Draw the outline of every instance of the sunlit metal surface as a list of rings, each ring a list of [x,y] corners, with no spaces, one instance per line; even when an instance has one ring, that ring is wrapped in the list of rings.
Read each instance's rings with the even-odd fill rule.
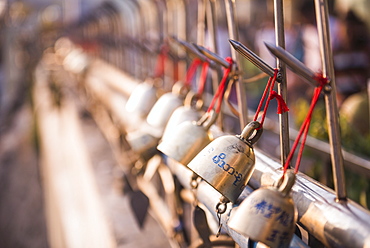
[[[229,63],[223,58],[217,54],[200,45],[194,44],[193,44],[201,53],[211,60],[218,63],[220,65],[226,68],[230,67],[229,66]]]
[[[293,187],[293,199],[297,207],[299,215],[298,221],[304,226],[309,233],[313,235],[328,247],[366,247],[370,245],[370,212],[366,210],[353,201],[349,200],[346,202],[337,202],[335,192],[312,179],[302,173],[298,173],[296,183]],[[268,185],[279,178],[282,172],[280,165],[275,161],[256,150],[256,169],[250,182],[252,187],[257,188],[263,185]]]
[[[235,50],[239,52],[242,56],[248,60],[261,70],[271,77],[275,76],[274,75],[274,69],[253,52],[242,44],[242,43],[239,42],[231,39],[229,39],[229,41]]]
[[[357,204],[350,200],[346,202],[337,202],[335,193],[330,189],[316,182],[312,179],[304,175],[299,173],[293,191],[293,198],[298,210],[299,216],[299,224],[324,244],[329,247],[370,247],[370,213]],[[255,149],[256,161],[256,167],[249,184],[252,188],[256,189],[264,185],[271,185],[275,180],[281,176],[280,163],[263,154],[260,150]],[[197,192],[197,197],[210,211],[216,217],[214,209],[219,200],[220,195],[211,187],[204,182],[200,182]],[[247,247],[247,238],[228,228],[227,223],[229,216],[242,200],[247,196],[251,189],[245,189],[235,205],[228,204],[228,213],[222,216],[223,228],[243,247]],[[192,174],[185,166],[181,165],[174,169],[170,162],[168,163],[185,187],[189,187]],[[300,244],[292,247],[305,247],[301,240],[297,237],[292,240],[298,240]],[[123,84],[133,85],[139,82],[125,81],[119,80]],[[100,73],[100,77],[110,77],[105,73]],[[88,72],[98,74],[96,68]],[[90,67],[95,63],[89,63],[85,66]],[[313,72],[309,72],[311,80]]]
[[[308,68],[301,62],[292,55],[286,51],[282,48],[268,43],[265,43],[266,47],[268,48],[270,52],[280,59],[284,61],[292,70],[302,77],[308,82],[317,87],[318,83],[315,79],[316,75],[313,71]]]

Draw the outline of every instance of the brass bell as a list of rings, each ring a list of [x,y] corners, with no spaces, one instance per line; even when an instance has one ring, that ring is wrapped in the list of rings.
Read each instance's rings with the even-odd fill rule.
[[[157,100],[157,94],[156,89],[152,83],[147,80],[142,83],[138,84],[134,89],[129,98],[125,106],[127,112],[138,115],[141,118],[145,118],[148,114]]]
[[[169,157],[180,163],[184,165],[188,164],[206,145],[210,143],[212,137],[209,131],[210,128],[217,118],[218,114],[213,111],[212,112],[204,114],[201,119],[197,122],[193,121],[187,121],[179,124],[173,134],[166,139],[165,139],[158,145],[157,149],[162,152]]]
[[[194,92],[190,91],[187,95],[184,102],[184,106],[181,106],[176,109],[171,116],[166,126],[162,137],[162,141],[166,139],[167,137],[171,137],[176,130],[177,126],[182,123],[186,121],[196,121],[200,119],[201,117],[201,112],[200,110],[204,102],[200,99],[198,99],[198,95]]]
[[[274,186],[263,187],[251,193],[240,205],[236,211],[231,217],[229,223],[229,227],[255,241],[261,242],[272,248],[284,248],[289,246],[295,230],[295,226],[297,219],[297,212],[290,194],[291,189],[295,182],[295,175],[292,170],[288,170],[283,179],[282,183],[278,188]]]
[[[147,123],[153,127],[159,129],[163,132],[166,125],[170,117],[177,107],[182,106],[183,102],[182,92],[184,91],[185,87],[182,82],[177,82],[173,87],[171,92],[163,94],[154,105],[147,117]]]
[[[248,124],[244,129],[240,135],[228,135],[217,138],[202,150],[187,166],[202,178],[231,202],[235,202],[238,197],[241,193],[248,182],[254,170],[255,157],[252,145],[257,141],[262,133],[263,128],[257,129],[261,126],[259,122],[254,121]]]
[[[130,145],[132,150],[133,151],[141,157],[145,159],[149,159],[157,152],[156,148],[159,140],[160,139],[146,130],[140,129],[139,129],[132,132],[127,133],[126,137],[127,141]]]

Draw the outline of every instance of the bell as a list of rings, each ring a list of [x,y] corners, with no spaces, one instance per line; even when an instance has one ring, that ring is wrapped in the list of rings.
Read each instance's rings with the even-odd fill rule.
[[[213,187],[231,202],[235,202],[238,197],[241,193],[248,182],[254,170],[255,156],[252,146],[258,139],[262,133],[262,129],[257,129],[261,126],[259,122],[250,122],[244,129],[241,135],[228,135],[217,138],[202,150],[188,165],[191,170],[197,174]]]
[[[206,145],[210,143],[212,137],[209,131],[210,128],[217,118],[218,115],[213,111],[210,113],[206,113],[198,122],[192,121],[187,121],[179,124],[173,134],[166,139],[165,139],[158,145],[157,149],[162,152],[169,157],[180,163],[184,165],[188,164]]]
[[[288,170],[279,188],[273,186],[263,187],[251,193],[239,206],[234,215],[231,216],[229,223],[229,227],[255,241],[261,242],[272,248],[281,248],[290,247],[290,243],[295,230],[295,224],[297,220],[297,212],[290,194],[291,189],[295,182],[295,175],[292,171]]]
[[[147,159],[149,159],[157,152],[156,147],[158,143],[159,139],[156,135],[154,135],[142,126],[143,127],[139,129],[132,132],[127,133],[126,138],[131,147],[132,151],[139,155],[146,160]]]
[[[200,110],[203,104],[203,102],[201,99],[197,99],[197,94],[192,91],[190,91],[187,95],[184,102],[184,106],[181,106],[176,109],[171,116],[166,126],[162,137],[162,141],[173,135],[174,131],[175,133],[178,125],[186,121],[195,121],[200,119],[201,117],[201,112]],[[195,106],[193,106],[194,104],[195,102]]]
[[[142,83],[138,84],[134,89],[129,98],[125,106],[127,112],[136,114],[140,116],[142,118],[146,117],[157,100],[157,95],[156,89],[152,83],[147,80]]]
[[[173,85],[172,91],[161,96],[150,111],[147,117],[147,123],[153,127],[159,129],[163,132],[166,125],[170,117],[176,108],[180,107],[183,103],[182,92],[185,86],[180,82]]]

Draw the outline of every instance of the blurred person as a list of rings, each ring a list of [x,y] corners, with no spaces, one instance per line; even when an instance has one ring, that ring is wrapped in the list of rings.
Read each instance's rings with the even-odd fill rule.
[[[365,91],[367,87],[367,81],[370,75],[369,71],[370,67],[370,53],[368,28],[364,22],[351,10],[345,15],[342,21],[340,31],[338,34],[340,42],[338,47],[333,52],[333,58],[334,62],[338,105],[341,106],[346,99],[353,94]]]
[[[307,0],[299,2],[296,7],[296,20],[290,29],[291,39],[287,39],[287,50],[314,72],[322,72],[322,67],[319,40],[316,19],[315,6],[313,1]],[[309,101],[312,93],[312,87],[297,75],[288,70],[288,85],[287,83],[288,91],[288,101],[294,103],[298,100],[304,100]],[[339,20],[334,10],[334,6],[335,2],[333,1],[328,1],[329,13],[329,19],[331,43],[333,49],[337,48],[340,41],[338,40],[339,24]]]

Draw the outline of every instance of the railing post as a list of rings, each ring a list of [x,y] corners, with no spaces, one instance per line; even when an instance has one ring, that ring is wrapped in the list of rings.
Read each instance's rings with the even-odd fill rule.
[[[238,79],[236,82],[236,89],[238,104],[240,127],[241,131],[245,127],[248,122],[248,113],[247,100],[246,91],[244,85],[241,83],[242,81],[241,75],[238,75]],[[225,0],[225,4],[226,10],[227,20],[229,35],[229,39],[235,40],[239,40],[238,33],[238,28],[236,19],[235,14],[235,0]],[[232,57],[236,64],[236,72],[240,67],[240,57],[234,49],[231,49],[231,53]]]
[[[325,100],[326,108],[329,139],[331,151],[331,156],[333,175],[334,183],[337,199],[339,201],[347,199],[344,174],[342,150],[341,149],[341,143],[338,108],[336,98],[336,90],[334,70],[333,59],[330,40],[327,0],[315,0],[316,16],[320,47],[323,77],[327,77],[330,81],[328,86],[325,90]]]
[[[274,9],[275,29],[276,45],[285,49],[285,36],[284,38],[285,32],[284,23],[283,0],[274,0]],[[281,160],[281,164],[284,165],[285,161],[289,154],[290,150],[289,127],[288,112],[285,112],[279,115],[280,129],[280,142]],[[276,58],[276,64],[279,71],[278,90],[278,94],[282,96],[285,102],[287,102],[287,95],[286,72],[286,67],[285,63],[278,58]]]

